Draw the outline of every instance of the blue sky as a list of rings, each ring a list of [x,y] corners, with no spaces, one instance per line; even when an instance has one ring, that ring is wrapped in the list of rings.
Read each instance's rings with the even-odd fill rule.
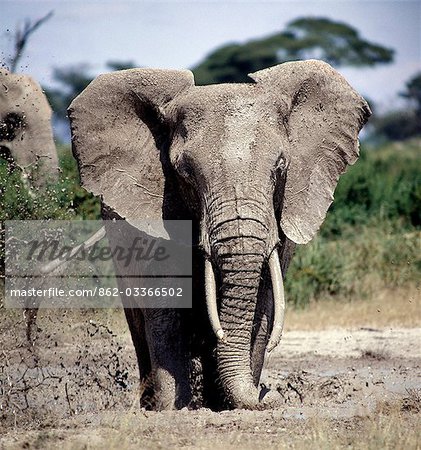
[[[58,0],[54,1],[22,0],[0,0],[0,53],[3,58],[11,50],[10,33],[25,17],[36,19],[53,9],[55,15],[34,34],[25,53],[19,71],[29,73],[46,86],[51,85],[52,66],[59,67],[84,62],[91,64],[94,73],[102,73],[106,60],[133,60],[141,66],[168,68],[189,68],[202,60],[204,56],[217,47],[229,42],[242,42],[280,31],[291,20],[302,16],[325,17],[348,23],[358,29],[363,38],[396,49],[395,64],[377,68],[360,70],[345,68],[340,70],[357,90],[372,100],[383,110],[393,108],[399,104],[397,93],[403,89],[404,82],[421,69],[421,1],[351,1],[247,1],[166,1],[90,1]]]

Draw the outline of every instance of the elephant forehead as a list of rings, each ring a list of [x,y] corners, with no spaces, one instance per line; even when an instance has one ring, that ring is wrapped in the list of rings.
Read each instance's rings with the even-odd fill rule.
[[[235,124],[243,128],[257,125],[259,121],[274,124],[279,117],[288,115],[290,107],[288,99],[284,92],[271,93],[254,84],[249,84],[224,84],[204,86],[196,86],[189,90],[171,105],[187,126],[195,126],[200,122],[201,126],[218,124],[221,130],[221,122],[225,121],[225,125],[232,129]]]
[[[173,104],[179,121],[183,122],[187,131],[192,134],[191,137],[197,136],[202,133],[213,134],[225,139],[232,137],[240,147],[243,143],[252,141],[260,122],[274,122],[279,108],[274,99],[268,100],[267,95],[263,94],[252,84],[220,84],[222,85],[198,86],[190,90]]]
[[[260,105],[250,101],[245,101],[241,98],[236,98],[232,103],[232,111],[223,116],[224,126],[223,153],[227,159],[240,159],[249,157],[256,139],[258,125],[261,114]]]
[[[17,75],[4,70],[0,70],[0,113],[5,110],[7,113],[16,112],[25,114],[28,109],[29,113],[36,111],[36,113],[41,112],[48,114],[52,111],[42,91],[41,87],[31,78],[25,75]]]
[[[271,97],[253,84],[222,84],[196,87],[188,91],[174,106],[184,126],[177,129],[185,137],[179,141],[180,149],[187,150],[195,154],[205,145],[208,150],[206,157],[222,158],[220,162],[224,164],[242,164],[243,170],[250,164],[251,169],[264,163],[256,160],[256,148],[267,142],[277,149],[277,127],[280,104],[277,98]]]
[[[243,104],[253,103],[257,101],[253,85],[241,84],[219,84],[221,85],[196,86],[185,93],[177,102],[177,106],[186,112],[198,112],[204,114],[210,114],[214,113],[223,114],[229,114]]]

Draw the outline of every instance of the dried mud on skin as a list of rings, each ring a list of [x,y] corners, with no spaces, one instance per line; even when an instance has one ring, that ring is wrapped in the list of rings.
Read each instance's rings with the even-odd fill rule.
[[[419,424],[421,391],[420,329],[307,332],[291,332],[286,334],[280,346],[269,359],[263,374],[262,386],[268,389],[277,389],[283,406],[275,411],[227,411],[216,413],[209,410],[167,412],[157,413],[138,410],[139,386],[136,358],[122,312],[41,310],[32,334],[34,339],[33,345],[26,339],[26,323],[21,311],[2,309],[0,313],[0,448],[12,446],[18,448],[29,442],[36,447],[41,435],[49,437],[38,446],[88,435],[90,447],[105,445],[104,440],[111,429],[135,429],[147,440],[162,432],[172,437],[166,444],[193,445],[191,439],[183,436],[194,430],[195,436],[222,439],[226,433],[245,433],[251,436],[269,435],[282,430],[294,429],[311,420],[326,418],[339,423],[346,429],[355,427],[360,418],[375,414],[380,406],[395,405]]]

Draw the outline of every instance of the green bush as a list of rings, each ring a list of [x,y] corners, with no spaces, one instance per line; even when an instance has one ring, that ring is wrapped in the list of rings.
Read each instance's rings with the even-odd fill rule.
[[[60,146],[58,150],[60,165],[63,172],[62,182],[63,186],[61,187],[63,194],[70,195],[67,205],[74,211],[75,218],[89,220],[97,220],[101,218],[100,209],[100,203],[98,198],[89,193],[80,186],[80,179],[77,164],[71,153],[69,146]]]
[[[399,141],[403,141],[414,136],[421,136],[421,129],[420,120],[416,112],[411,110],[404,110],[402,111],[392,111],[382,116],[374,117],[372,124],[374,127],[376,138],[381,137],[387,140]]]
[[[363,149],[357,163],[348,169],[347,173],[342,176],[335,192],[335,200],[331,207],[321,232],[323,236],[334,238],[349,233],[353,234],[366,226],[374,225],[380,220],[388,220],[397,221],[406,229],[421,226],[421,141],[416,140],[405,143],[389,144],[377,149]]]
[[[396,224],[389,222],[384,222],[376,227],[368,227],[346,239],[334,240],[318,236],[308,245],[299,247],[292,261],[286,277],[285,287],[288,303],[297,307],[304,307],[311,301],[327,298],[335,298],[339,300],[354,298],[363,298],[374,295],[377,290],[382,287],[391,288],[419,282],[421,278],[421,230],[404,233],[397,229]]]
[[[363,150],[360,159],[341,179],[335,193],[335,199],[319,235],[309,244],[298,248],[287,275],[286,284],[287,297],[290,303],[299,307],[305,306],[310,301],[330,297],[340,299],[372,295],[380,286],[393,287],[421,281],[421,142],[416,140],[403,143],[388,144],[378,149]]]
[[[17,220],[30,219],[45,219],[49,218],[60,219],[67,219],[72,217],[72,213],[68,209],[66,203],[69,203],[69,199],[65,197],[66,192],[61,191],[61,185],[54,186],[48,186],[39,190],[35,193],[28,189],[28,186],[22,180],[21,173],[17,170],[11,173],[8,172],[7,165],[0,161],[0,184],[1,188],[0,203],[0,219],[3,220],[13,219]]]
[[[100,205],[98,199],[81,188],[76,161],[72,157],[69,146],[60,146],[58,151],[61,173],[59,181],[53,184],[49,184],[35,192],[29,187],[29,183],[23,182],[19,168],[11,171],[6,160],[0,158],[0,280],[4,271],[4,239],[2,222],[6,220],[42,220],[46,219],[65,220],[90,219],[94,220],[100,218]]]
[[[285,287],[288,301],[298,307],[303,307],[312,299],[317,299],[325,296],[344,295],[347,284],[347,274],[345,270],[346,264],[346,260],[342,257],[340,245],[334,242],[330,244],[325,238],[320,237],[315,239],[312,243],[304,247],[299,247],[292,261],[285,283]]]
[[[23,181],[19,170],[9,171],[8,163],[0,158],[0,220],[13,220],[72,219],[98,219],[100,215],[100,207],[98,199],[93,196],[80,187],[80,182],[76,162],[72,156],[68,146],[58,147],[58,152],[61,170],[61,176],[57,183],[49,184],[33,193],[28,184]]]

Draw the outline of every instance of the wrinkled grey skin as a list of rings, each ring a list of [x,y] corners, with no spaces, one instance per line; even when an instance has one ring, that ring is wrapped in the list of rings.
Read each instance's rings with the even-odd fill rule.
[[[325,63],[315,60],[282,64],[250,75],[250,83],[195,86],[190,71],[135,69],[100,76],[73,102],[69,110],[72,126],[74,153],[78,160],[84,187],[103,198],[104,218],[139,218],[192,219],[195,231],[193,310],[125,310],[138,357],[142,382],[146,389],[141,399],[144,406],[148,401],[156,409],[179,408],[188,405],[202,405],[214,408],[231,407],[255,409],[276,406],[277,392],[259,392],[258,386],[266,348],[272,325],[272,289],[267,264],[271,252],[278,251],[284,275],[296,244],[306,244],[317,232],[333,199],[333,193],[339,177],[358,157],[358,133],[370,114],[367,104],[334,69]],[[217,278],[218,306],[221,324],[227,340],[217,342],[211,331],[205,307],[203,266],[205,258],[211,261]],[[125,236],[131,234],[130,225],[124,222],[127,229],[122,231]]]
[[[0,156],[9,161],[10,169],[20,168],[24,176],[29,178],[33,187],[38,187],[45,184],[47,180],[54,180],[58,178],[58,160],[51,125],[51,109],[41,87],[31,78],[27,76],[11,73],[4,69],[0,69]]]

